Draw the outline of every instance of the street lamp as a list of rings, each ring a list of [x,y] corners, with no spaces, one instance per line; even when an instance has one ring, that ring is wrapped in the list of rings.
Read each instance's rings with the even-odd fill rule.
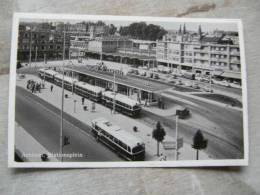
[[[114,94],[113,103],[113,114],[115,114],[115,100],[116,96],[115,85],[115,69],[114,71],[114,76],[113,74],[114,78],[114,82],[113,89]]]
[[[74,113],[76,113],[76,104],[77,100],[74,100]]]
[[[64,32],[63,49],[63,55],[62,72],[62,92],[61,109],[61,120],[60,124],[61,122],[60,129],[60,147],[61,163],[63,160],[63,118],[64,102],[64,75],[65,69],[64,71],[65,52],[65,30],[64,28]]]
[[[175,159],[177,162],[178,158],[178,122],[179,116],[180,115],[176,114],[176,124],[175,139],[175,143],[176,141],[175,145],[176,143],[175,147],[176,153],[175,151],[176,155],[175,153]]]
[[[32,50],[31,52],[32,42],[32,31],[30,27],[30,40],[29,53],[29,65],[31,68],[31,61],[32,53],[31,55]]]

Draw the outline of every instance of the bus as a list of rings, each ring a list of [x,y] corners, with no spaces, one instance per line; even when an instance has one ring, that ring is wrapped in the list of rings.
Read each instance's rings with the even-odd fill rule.
[[[106,90],[105,89],[101,87],[91,85],[87,83],[80,81],[75,83],[75,90],[74,88],[75,93],[81,96],[89,99],[96,102],[101,102],[102,92]]]
[[[115,98],[115,109],[120,112],[129,116],[135,117],[139,115],[141,110],[141,108],[140,103],[134,100],[129,98],[128,96],[110,91],[104,91],[102,94],[102,104],[108,107],[113,108],[114,100]]]
[[[50,82],[54,83],[54,79],[55,75],[59,74],[59,73],[51,69],[39,69],[38,71],[38,75],[40,78]]]
[[[75,82],[77,82],[77,80],[67,76],[64,76],[64,89],[66,89],[70,91],[72,91],[72,90],[74,87]],[[56,74],[54,77],[54,84],[56,84],[58,86],[62,87],[62,85],[63,75],[61,74]]]
[[[111,123],[111,122],[104,118],[96,118],[98,119],[94,119],[91,123],[92,128],[92,132],[97,140],[100,141],[113,150],[120,156],[127,160],[132,161],[141,161],[145,160],[145,145],[143,141],[139,138],[138,138],[126,131],[122,129],[118,126]]]

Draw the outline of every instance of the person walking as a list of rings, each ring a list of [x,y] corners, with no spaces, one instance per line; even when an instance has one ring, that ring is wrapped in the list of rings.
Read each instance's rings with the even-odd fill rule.
[[[85,98],[83,96],[82,98],[82,105],[84,105],[84,102]]]
[[[33,82],[32,87],[32,93],[36,92],[35,91],[35,84]]]
[[[53,91],[53,86],[52,84],[50,88],[51,92]]]
[[[41,92],[41,85],[42,84],[38,83],[38,90],[40,94]]]

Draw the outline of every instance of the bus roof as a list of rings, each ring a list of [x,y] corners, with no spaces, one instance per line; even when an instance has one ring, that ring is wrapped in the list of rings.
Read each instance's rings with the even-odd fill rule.
[[[136,137],[130,133],[122,129],[118,126],[111,123],[111,122],[104,118],[97,118],[92,121],[92,124],[95,124],[103,130],[110,134],[111,135],[124,143],[132,148],[136,146],[144,143],[141,138]]]
[[[80,81],[76,83],[76,85],[85,89],[91,90],[92,91],[96,93],[98,93],[104,91],[105,89],[101,87],[92,85],[81,81]]]
[[[77,80],[70,77],[64,75],[64,81],[66,81],[70,83],[73,83],[71,82],[77,81]],[[56,75],[55,76],[55,77],[61,79],[62,80],[63,79],[63,75],[59,73]]]
[[[49,74],[52,75],[58,74],[59,73],[51,69],[45,69],[43,68],[38,70]]]
[[[140,104],[136,101],[132,99],[127,96],[122,94],[116,93],[116,100],[131,106],[139,105]],[[106,91],[102,94],[108,97],[113,99],[114,97],[114,92],[110,91]]]

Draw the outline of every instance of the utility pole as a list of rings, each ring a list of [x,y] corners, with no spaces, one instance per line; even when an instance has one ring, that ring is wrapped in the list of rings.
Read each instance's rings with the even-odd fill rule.
[[[37,60],[37,51],[38,47],[36,45],[35,52],[35,64]]]
[[[210,69],[210,81],[209,79],[210,87],[210,94],[212,91],[212,69]]]
[[[63,118],[64,102],[64,73],[65,73],[64,69],[65,61],[64,63],[65,57],[65,37],[66,33],[64,28],[64,32],[63,47],[63,57],[62,72],[63,77],[62,82],[62,95],[61,110],[61,120],[60,124],[61,122],[60,129],[60,147],[61,163],[63,160]]]
[[[175,159],[177,162],[178,158],[178,119],[179,117],[177,113],[176,116],[176,125],[175,140],[176,144],[175,147],[176,152],[175,153]]]
[[[29,55],[29,65],[31,68],[31,59],[32,55],[31,54],[32,40],[32,31],[30,28],[30,42]]]
[[[113,114],[115,114],[115,100],[116,96],[115,85],[115,69],[114,72],[114,81],[113,90],[114,94],[113,103]]]

